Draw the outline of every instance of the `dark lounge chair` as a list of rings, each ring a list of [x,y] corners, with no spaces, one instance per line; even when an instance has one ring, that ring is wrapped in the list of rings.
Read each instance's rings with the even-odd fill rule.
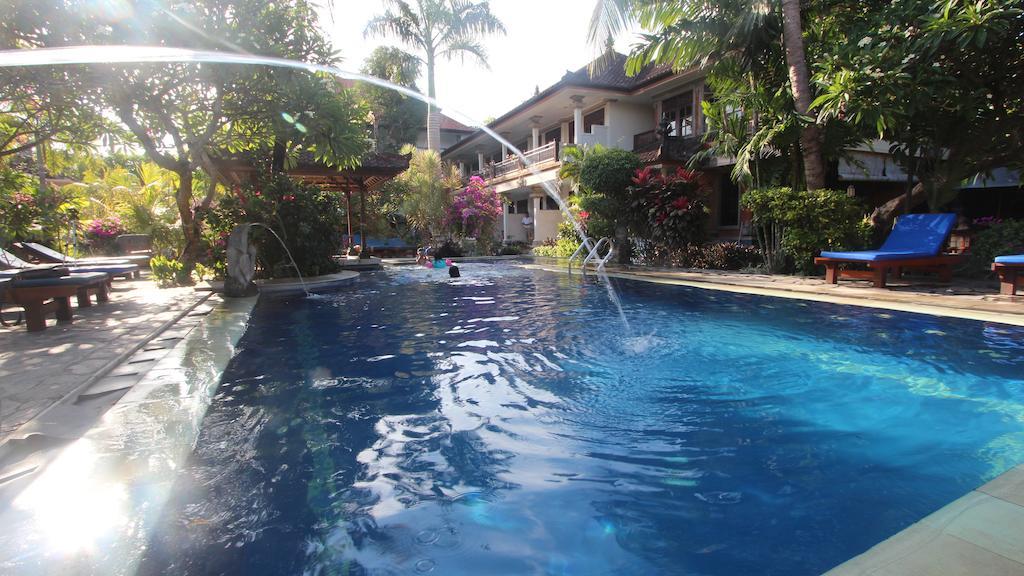
[[[88,266],[114,264],[134,264],[141,267],[147,266],[150,257],[145,255],[133,255],[110,257],[78,258],[74,258],[44,245],[32,242],[20,242],[14,244],[18,249],[43,263],[59,263],[76,266]]]
[[[859,278],[872,280],[875,287],[885,287],[888,272],[893,272],[898,277],[905,269],[915,269],[939,273],[940,280],[947,282],[951,280],[953,266],[962,261],[962,255],[941,253],[956,222],[956,214],[909,214],[900,217],[884,243],[878,250],[841,252],[822,251],[815,263],[826,267],[826,282],[836,284],[840,278]],[[865,264],[869,270],[847,270],[839,267],[847,264]]]
[[[1024,289],[1024,254],[996,257],[991,269],[998,274],[1000,282],[1000,293],[1004,295],[1015,295],[1018,289]]]
[[[140,274],[139,268],[136,264],[124,263],[102,263],[98,262],[86,264],[68,264],[69,272],[74,273],[91,273],[98,272],[108,274],[110,278],[122,277],[126,279],[138,278]],[[17,270],[21,269],[34,268],[34,264],[27,262],[4,250],[0,249],[0,268]]]
[[[70,323],[74,319],[69,297],[76,296],[79,308],[91,306],[90,295],[95,293],[97,302],[108,302],[108,283],[109,275],[99,272],[75,274],[68,273],[66,268],[43,268],[36,267],[27,270],[0,272],[4,300],[23,307],[27,330],[31,332],[45,330],[45,316],[54,312],[58,321]]]

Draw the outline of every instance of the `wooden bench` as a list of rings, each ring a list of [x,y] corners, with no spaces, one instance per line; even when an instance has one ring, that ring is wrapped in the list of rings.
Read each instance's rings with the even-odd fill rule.
[[[887,284],[887,277],[890,272],[897,278],[901,277],[904,270],[911,269],[920,271],[936,273],[942,282],[950,282],[952,278],[953,267],[962,262],[964,256],[960,254],[944,254],[936,256],[920,258],[904,259],[878,260],[870,261],[850,259],[818,257],[813,261],[818,265],[824,265],[826,270],[825,279],[828,284],[837,284],[839,279],[846,278],[867,279],[872,281],[874,288],[884,288]],[[852,270],[840,268],[842,264],[863,264],[867,266],[868,270]]]

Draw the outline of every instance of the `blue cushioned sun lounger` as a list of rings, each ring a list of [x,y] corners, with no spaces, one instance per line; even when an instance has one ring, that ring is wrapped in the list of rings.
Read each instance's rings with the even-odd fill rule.
[[[1024,254],[1010,255],[996,257],[992,266],[992,270],[996,272],[999,277],[1000,283],[1000,293],[1004,295],[1016,295],[1017,289],[1024,289]]]
[[[926,269],[939,272],[941,279],[947,281],[951,278],[952,266],[961,260],[961,256],[941,254],[956,223],[956,215],[949,213],[937,214],[910,214],[899,217],[893,229],[879,250],[863,251],[823,251],[814,263],[826,266],[826,281],[835,285],[840,277],[871,278],[876,287],[885,287],[887,272],[892,271],[899,273],[908,268]],[[868,272],[839,269],[840,264],[863,263],[869,267]]]

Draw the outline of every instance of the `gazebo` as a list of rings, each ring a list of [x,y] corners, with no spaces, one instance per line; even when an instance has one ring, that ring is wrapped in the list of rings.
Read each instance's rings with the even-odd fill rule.
[[[387,182],[408,169],[410,157],[406,155],[376,152],[371,152],[363,156],[359,166],[354,168],[342,168],[330,166],[313,158],[312,154],[302,153],[293,167],[284,169],[285,174],[306,183],[317,185],[326,190],[343,193],[346,200],[346,222],[348,238],[352,237],[351,203],[353,193],[358,193],[360,207],[359,230],[361,242],[366,243],[364,224],[365,220],[365,194],[378,190]],[[261,169],[253,160],[242,157],[213,159],[213,163],[222,178],[232,184],[240,184],[252,180]],[[368,251],[362,250],[361,257],[368,256]]]

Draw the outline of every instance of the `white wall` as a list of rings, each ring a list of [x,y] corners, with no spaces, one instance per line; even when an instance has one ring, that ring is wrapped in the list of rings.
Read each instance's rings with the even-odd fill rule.
[[[606,107],[606,124],[608,129],[606,145],[627,150],[633,150],[633,135],[656,129],[654,112],[651,106],[638,105],[619,102],[609,102]]]
[[[545,210],[543,209],[536,213],[535,221],[536,223],[534,244],[538,245],[547,240],[557,238],[558,226],[562,221],[562,214],[560,210]]]

